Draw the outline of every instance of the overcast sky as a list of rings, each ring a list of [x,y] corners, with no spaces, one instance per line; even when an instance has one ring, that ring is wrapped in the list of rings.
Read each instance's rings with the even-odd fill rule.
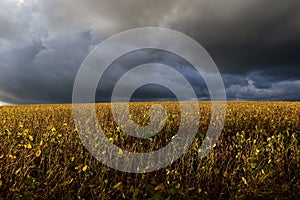
[[[193,38],[205,48],[215,62],[222,75],[228,100],[300,100],[300,0],[189,0],[185,1],[175,0],[87,0],[83,1],[75,0],[0,0],[0,102],[14,103],[71,103],[72,89],[76,74],[83,60],[95,46],[105,39],[114,34],[133,28],[148,26],[155,26],[169,28],[182,32]],[[151,54],[152,58],[182,71],[192,85],[200,99],[208,99],[209,95],[205,84],[186,62],[162,52],[140,51],[135,56],[131,54],[119,59],[108,71],[97,93],[97,101],[108,100],[113,86],[129,65],[140,63],[139,59],[147,60]],[[175,97],[167,89],[156,85],[149,85],[139,89],[134,95],[137,100],[166,99]]]

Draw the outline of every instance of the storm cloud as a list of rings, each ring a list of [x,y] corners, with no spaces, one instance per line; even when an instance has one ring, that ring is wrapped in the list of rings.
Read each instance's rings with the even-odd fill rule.
[[[248,0],[244,1],[230,0],[226,1],[216,0],[191,0],[187,1],[171,0],[156,1],[138,0],[90,0],[84,1],[72,0],[26,0],[22,3],[16,0],[2,0],[0,6],[0,101],[17,104],[22,103],[71,103],[72,90],[76,74],[83,60],[97,44],[112,35],[133,28],[150,26],[170,28],[184,33],[198,41],[209,53],[221,72],[226,89],[228,99],[253,100],[300,100],[300,61],[299,57],[300,47],[300,0]],[[191,83],[197,94],[199,99],[209,99],[209,94],[205,84],[199,75],[195,75],[193,68],[186,62],[160,52],[150,52],[145,51],[134,56],[130,55],[115,62],[102,81],[105,85],[97,91],[97,101],[108,101],[112,89],[118,78],[125,73],[129,66],[146,60],[150,57],[175,68],[183,73]],[[137,100],[169,99],[175,96],[164,88],[155,85],[142,87],[134,96]]]

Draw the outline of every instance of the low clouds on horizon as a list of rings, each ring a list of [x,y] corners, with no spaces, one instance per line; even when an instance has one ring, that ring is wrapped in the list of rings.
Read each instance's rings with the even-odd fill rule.
[[[170,28],[184,33],[198,41],[208,52],[217,65],[222,75],[228,99],[233,100],[300,100],[300,8],[300,0],[247,0],[243,1],[233,0],[226,1],[216,0],[191,0],[187,1],[171,0],[154,1],[140,0],[90,0],[84,1],[72,0],[24,0],[23,4],[16,0],[2,0],[0,6],[0,101],[12,103],[66,103],[71,102],[73,84],[77,72],[83,60],[94,47],[102,41],[112,35],[133,28],[148,26],[156,26]],[[176,68],[180,68],[192,84],[200,99],[205,99],[209,98],[204,82],[197,82],[198,78],[188,65],[177,66],[172,65]],[[143,89],[136,95],[136,99],[167,98],[173,96],[160,87],[152,86]],[[100,101],[107,98],[108,93],[99,92],[96,99]],[[105,80],[110,88],[109,83],[114,82],[112,74],[120,74],[111,70],[112,75]],[[121,66],[115,70],[125,70]]]

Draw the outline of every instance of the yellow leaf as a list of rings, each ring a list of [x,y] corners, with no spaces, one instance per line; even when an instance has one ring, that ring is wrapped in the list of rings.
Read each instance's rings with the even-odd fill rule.
[[[166,173],[167,175],[170,174],[170,170],[168,169],[166,169]]]
[[[73,180],[73,178],[69,180],[67,184],[71,184]]]
[[[113,186],[113,190],[114,189],[118,188],[122,186],[122,182],[120,182],[118,183]]]
[[[29,135],[29,140],[32,141],[33,141],[33,136]]]
[[[25,127],[24,126],[22,122],[19,122],[19,127],[21,128]]]
[[[122,149],[119,149],[118,153],[119,155],[123,155],[123,153]]]
[[[9,154],[8,157],[12,159],[16,159],[16,156],[11,154]]]
[[[38,150],[36,153],[36,157],[39,157],[41,154],[41,150]]]
[[[14,173],[17,174],[21,171],[21,168],[20,168]]]
[[[109,141],[113,142],[115,140],[111,137],[110,136]]]
[[[87,170],[88,166],[86,164],[82,169],[83,173],[84,172]]]
[[[159,185],[157,186],[156,186],[154,190],[157,191],[161,190],[161,186]]]
[[[1,187],[3,183],[2,184],[2,180],[0,180],[0,187]]]
[[[268,163],[269,165],[272,161],[273,160],[269,159]]]
[[[30,143],[29,143],[26,145],[27,149],[32,149],[32,147]]]
[[[7,129],[6,130],[8,136],[9,134],[9,136],[13,134]]]
[[[248,186],[248,184],[245,178],[243,177],[242,176],[242,180],[246,186],[247,184]]]

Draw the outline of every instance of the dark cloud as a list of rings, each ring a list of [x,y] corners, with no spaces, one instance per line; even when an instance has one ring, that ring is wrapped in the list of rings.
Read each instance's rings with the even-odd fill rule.
[[[222,72],[227,73],[242,74],[256,70],[263,70],[266,75],[269,71],[273,75],[281,75],[282,68],[288,71],[285,76],[292,76],[299,77],[300,70],[299,68],[300,36],[300,14],[299,10],[300,6],[300,2],[295,0],[279,1],[264,0],[262,1],[227,1],[222,3],[214,1],[206,4],[200,1],[197,5],[190,9],[190,12],[175,22],[170,26],[184,32],[197,39],[207,50],[220,68]],[[183,3],[182,10],[187,9],[188,5]]]
[[[196,93],[198,98],[208,98],[207,88],[203,79],[193,66],[187,61],[181,57],[172,53],[161,50],[147,49],[133,51],[122,56],[113,62],[105,72],[102,79],[100,80],[98,90],[97,97],[97,101],[105,100],[109,102],[113,90],[117,82],[126,72],[135,67],[141,65],[148,63],[157,63],[169,66],[181,73],[190,83]],[[170,91],[166,91],[165,87],[160,87],[152,84],[141,88],[132,96],[134,101],[145,99],[150,99],[147,97],[152,97],[151,99],[161,100],[164,99],[170,99],[174,98],[174,94]],[[181,82],[177,78],[172,75],[167,74],[163,74],[160,71],[154,72],[156,80],[160,79],[164,79],[168,80],[171,84],[176,86],[176,88],[181,88]],[[135,74],[131,81],[134,81],[137,77],[143,79],[143,77],[150,75],[148,74]],[[183,87],[180,91],[184,93],[186,89]],[[130,85],[124,85],[124,90]]]
[[[299,84],[300,70],[300,61],[299,57],[300,47],[300,0],[248,0],[244,1],[230,0],[226,1],[216,0],[191,0],[187,1],[171,0],[156,1],[138,0],[119,1],[115,0],[90,0],[86,1],[72,0],[48,0],[42,1],[24,0],[24,4],[19,5],[14,0],[2,0],[0,6],[0,100],[6,102],[19,103],[71,102],[73,82],[81,63],[95,45],[111,35],[132,28],[147,26],[157,26],[171,28],[182,32],[196,39],[208,52],[213,58],[222,74],[229,99],[300,100]],[[201,78],[188,63],[167,54],[151,52],[145,52],[138,56],[129,57],[120,61],[107,73],[104,86],[97,96],[98,100],[108,98],[112,88],[118,77],[126,71],[128,66],[146,61],[150,58],[169,65],[180,71],[188,78],[200,99],[208,99],[209,95],[206,86]],[[173,95],[161,87],[152,85],[139,89],[134,97],[138,99],[149,98],[153,99],[162,98],[169,98]]]

